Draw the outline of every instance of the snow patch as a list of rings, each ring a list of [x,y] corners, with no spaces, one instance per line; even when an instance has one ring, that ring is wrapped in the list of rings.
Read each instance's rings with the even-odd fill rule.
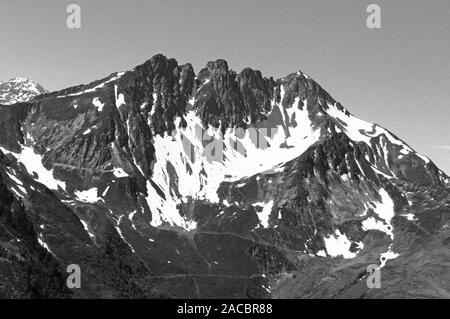
[[[37,239],[39,244],[44,248],[51,254],[54,255],[52,251],[50,249],[47,243],[44,241],[42,233],[39,233]]]
[[[258,206],[262,208],[262,211],[260,212],[257,211],[257,214],[261,224],[264,228],[268,228],[269,226],[269,219],[273,206],[273,200],[269,200],[271,201],[267,202],[268,203],[260,202],[252,204],[256,209]]]
[[[133,229],[136,230],[137,230],[134,224],[133,219],[134,215],[138,212],[136,210],[132,212],[128,215],[128,218],[131,223]]]
[[[412,221],[416,221],[417,219],[414,214],[410,213],[402,215],[408,219],[406,220]]]
[[[97,97],[92,100],[92,104],[96,107],[97,107],[98,111],[101,112],[102,112],[103,108],[105,104],[101,102],[100,101],[98,97]]]
[[[18,185],[24,186],[23,185],[22,181],[20,181],[17,177],[12,174],[8,172],[6,172],[9,177],[12,181]]]
[[[114,86],[115,94],[115,104],[118,109],[121,105],[125,105],[125,97],[122,93],[118,94],[118,86],[116,85]]]
[[[74,193],[75,195],[80,201],[88,203],[96,203],[103,200],[101,199],[103,198],[98,197],[98,189],[96,188],[91,188],[91,189],[83,191],[75,191]]]
[[[382,127],[376,124],[370,123],[360,119],[350,114],[350,115],[345,114],[346,110],[342,111],[337,108],[336,104],[327,103],[328,108],[325,110],[327,114],[336,119],[341,123],[345,123],[342,126],[344,133],[352,140],[366,143],[367,145],[371,147],[371,139],[384,134],[387,140],[391,143],[401,147],[400,152],[402,155],[414,154],[421,158],[425,163],[429,163],[431,161],[426,157],[416,152],[404,142]],[[384,145],[384,152],[386,158],[387,155],[387,151]],[[389,162],[385,159],[387,166]],[[384,141],[385,146],[388,141]]]
[[[350,251],[351,244],[352,244],[345,234],[341,234],[339,230],[336,230],[334,235],[332,235],[329,237],[324,237],[325,246],[328,254],[333,257],[342,256],[346,259],[350,259],[356,257],[356,253]]]
[[[17,153],[11,152],[1,147],[0,148],[4,154],[10,154],[15,157],[18,161],[24,165],[27,171],[31,175],[36,174],[37,176],[36,180],[50,189],[54,190],[58,190],[59,187],[65,190],[66,188],[66,183],[55,179],[53,176],[53,170],[48,170],[43,166],[42,161],[42,156],[35,153],[33,148],[26,146],[22,146],[21,152]]]
[[[107,194],[110,188],[109,184],[104,191],[103,190],[102,197],[105,197]]]
[[[117,221],[117,224],[115,226],[116,231],[117,231],[121,238],[130,248],[133,253],[135,253],[135,251],[132,245],[127,241],[123,235],[123,234],[120,228],[120,224],[123,217],[123,215],[121,215]]]
[[[95,239],[95,235],[89,230],[88,224],[84,221],[80,219],[80,221],[82,224],[85,230],[89,235],[91,239]]]
[[[122,178],[130,176],[121,168],[115,168],[113,172],[114,176],[117,178]]]
[[[381,263],[379,269],[383,268],[388,260],[391,260],[396,258],[400,255],[392,251],[392,245],[391,243],[387,252],[381,254],[380,257],[380,261]]]

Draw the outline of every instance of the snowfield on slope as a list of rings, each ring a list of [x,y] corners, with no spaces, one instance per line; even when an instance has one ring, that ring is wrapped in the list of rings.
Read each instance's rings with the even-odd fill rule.
[[[36,181],[46,186],[50,189],[54,190],[58,190],[59,187],[65,190],[66,188],[66,183],[62,181],[55,179],[53,175],[53,170],[48,170],[43,166],[42,161],[42,156],[35,153],[33,148],[28,146],[22,146],[21,153],[16,153],[12,152],[0,147],[0,150],[5,154],[10,154],[16,158],[18,162],[22,163],[25,167],[27,171],[31,176],[36,175]]]
[[[188,127],[175,130],[171,135],[167,134],[163,137],[158,135],[154,137],[154,144],[156,152],[152,181],[164,194],[165,199],[160,196],[152,183],[148,182],[149,195],[147,201],[153,214],[153,226],[159,226],[164,222],[189,229],[195,226],[192,223],[188,225],[178,212],[178,204],[187,202],[188,198],[206,200],[213,203],[219,203],[217,191],[223,181],[232,182],[249,177],[262,172],[273,170],[280,171],[282,164],[298,157],[320,138],[320,129],[314,130],[306,107],[301,110],[294,106],[284,110],[280,103],[272,103],[274,109],[278,107],[283,117],[283,122],[269,131],[262,127],[251,127],[246,130],[229,128],[222,135],[221,128],[210,127],[206,129],[194,111],[189,111],[185,117]],[[181,119],[177,118],[174,126],[179,127]],[[265,225],[266,221],[264,216],[260,222]],[[294,104],[298,103],[298,98]]]
[[[326,113],[340,122],[344,132],[351,140],[358,142],[363,142],[370,146],[371,146],[371,139],[384,134],[391,144],[395,144],[401,147],[401,153],[405,155],[412,153],[420,157],[425,163],[429,163],[430,161],[427,157],[416,152],[410,147],[387,130],[376,124],[370,123],[360,119],[350,114],[350,115],[345,114],[345,110],[339,110],[335,104],[327,103]]]

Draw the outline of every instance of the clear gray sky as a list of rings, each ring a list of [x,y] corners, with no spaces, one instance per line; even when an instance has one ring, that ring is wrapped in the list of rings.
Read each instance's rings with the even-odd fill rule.
[[[281,77],[300,69],[311,76],[356,116],[382,125],[391,130],[417,150],[429,156],[441,168],[450,175],[450,0],[238,0],[43,0],[0,0],[0,81],[16,76],[32,78],[50,91],[95,80],[114,72],[130,69],[158,53],[176,58],[179,63],[192,63],[197,73],[210,59],[225,58],[236,71],[248,66],[259,69],[267,76]],[[82,29],[72,31],[66,27],[66,6],[71,3],[79,4],[82,10]],[[381,5],[382,29],[371,30],[366,27],[366,8],[371,2]]]

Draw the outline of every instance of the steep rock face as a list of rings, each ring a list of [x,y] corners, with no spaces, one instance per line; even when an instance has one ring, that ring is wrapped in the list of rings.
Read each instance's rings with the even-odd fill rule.
[[[134,71],[130,72],[131,81],[124,79],[125,86],[124,90],[126,95],[131,99],[129,103],[140,107],[145,118],[150,118],[150,126],[155,134],[162,134],[165,132],[170,132],[175,129],[174,122],[175,117],[184,115],[186,110],[189,97],[191,95],[194,84],[194,71],[190,64],[179,66],[174,59],[168,59],[161,55],[157,55],[143,65],[137,67]]]
[[[0,298],[69,298],[70,292],[65,286],[65,280],[62,268],[49,252],[39,245],[37,236],[32,222],[26,214],[24,204],[13,195],[9,190],[4,178],[7,178],[8,174],[3,168],[10,168],[11,163],[8,158],[0,151],[0,275],[1,281]]]
[[[201,298],[303,297],[378,296],[357,283],[364,281],[367,264],[378,264],[394,280],[405,281],[406,277],[392,270],[392,263],[406,265],[412,257],[411,272],[420,271],[416,261],[426,247],[424,234],[429,235],[432,258],[444,263],[448,255],[437,257],[444,250],[449,210],[448,177],[432,163],[384,128],[356,118],[308,76],[299,71],[278,80],[265,78],[259,71],[245,69],[239,74],[229,69],[225,60],[210,62],[196,76],[191,65],[180,65],[174,60],[158,55],[130,71],[115,73],[99,81],[42,95],[30,102],[0,107],[0,148],[9,162],[0,166],[6,187],[16,200],[24,203],[24,213],[36,233],[30,235],[46,249],[62,269],[73,263],[81,265],[84,278],[81,291],[72,291],[72,297],[146,297]],[[386,293],[398,294],[397,287],[390,286]],[[427,277],[415,285],[425,284],[431,278]]]
[[[216,128],[221,127],[223,131],[229,128],[241,127],[245,128],[250,124],[256,123],[264,118],[264,114],[270,111],[273,97],[273,89],[276,83],[271,79],[262,78],[261,72],[253,70],[249,68],[243,70],[239,75],[235,72],[229,69],[226,61],[222,60],[210,61],[205,68],[201,70],[197,78],[198,86],[196,94],[194,107],[205,125],[211,125]]]

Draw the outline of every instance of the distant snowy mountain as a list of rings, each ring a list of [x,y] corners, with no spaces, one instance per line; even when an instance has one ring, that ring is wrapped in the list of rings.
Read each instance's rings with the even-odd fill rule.
[[[449,178],[430,159],[416,152],[406,143],[383,127],[358,119],[310,77],[299,71],[276,80],[264,77],[260,71],[247,68],[237,73],[223,60],[212,61],[196,74],[191,64],[179,65],[176,60],[157,55],[130,71],[116,73],[91,83],[40,95],[28,103],[0,106],[0,279],[0,298],[20,297],[127,298],[137,297],[196,298],[449,298],[450,195]],[[64,271],[68,264],[78,264],[82,270],[82,289],[70,292],[65,288]],[[382,289],[370,289],[366,284],[369,264],[382,270]]]
[[[47,91],[39,84],[26,78],[17,77],[7,81],[0,81],[0,104],[7,105],[23,102],[26,102],[37,96],[41,94],[47,93]]]

